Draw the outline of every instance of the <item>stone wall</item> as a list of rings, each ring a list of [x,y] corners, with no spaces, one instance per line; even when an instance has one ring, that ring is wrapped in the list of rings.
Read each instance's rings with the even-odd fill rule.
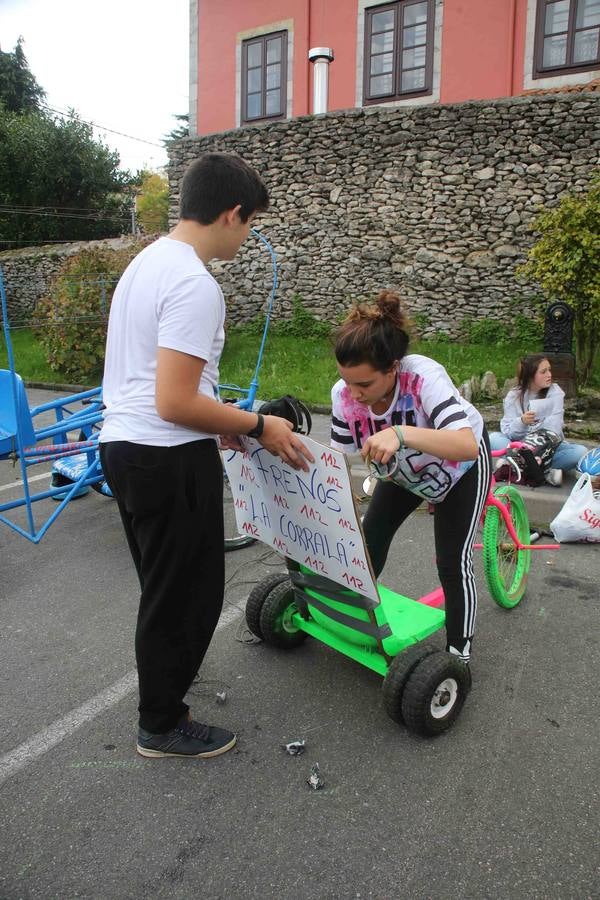
[[[123,236],[118,238],[87,242],[75,242],[66,244],[50,245],[0,252],[0,267],[2,271],[6,294],[10,323],[14,326],[28,322],[38,300],[47,294],[49,283],[67,258],[86,249],[98,248],[119,250],[124,249],[134,243],[154,240],[156,236],[142,237]]]
[[[187,163],[205,151],[237,152],[262,173],[270,191],[272,208],[256,222],[275,247],[280,267],[279,312],[289,314],[294,293],[300,295],[306,307],[320,318],[332,320],[353,301],[388,286],[400,290],[425,334],[456,331],[457,322],[465,317],[514,319],[515,311],[531,312],[534,287],[517,282],[514,271],[534,239],[528,224],[540,206],[552,207],[567,190],[584,191],[599,160],[600,97],[583,93],[404,108],[371,107],[254,126],[177,142],[170,150],[171,222],[176,220],[180,180]],[[213,266],[227,296],[230,322],[252,319],[263,305],[270,286],[268,254],[251,238],[234,262]]]

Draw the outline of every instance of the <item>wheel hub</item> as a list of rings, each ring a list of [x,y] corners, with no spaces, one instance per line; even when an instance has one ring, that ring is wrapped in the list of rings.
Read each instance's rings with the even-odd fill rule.
[[[293,621],[292,617],[297,611],[295,604],[292,604],[284,610],[281,623],[282,627],[286,632],[293,633],[297,633],[298,628]]]
[[[434,693],[430,705],[430,709],[432,717],[437,719],[444,718],[452,709],[458,697],[458,682],[453,678],[447,678],[439,684]]]

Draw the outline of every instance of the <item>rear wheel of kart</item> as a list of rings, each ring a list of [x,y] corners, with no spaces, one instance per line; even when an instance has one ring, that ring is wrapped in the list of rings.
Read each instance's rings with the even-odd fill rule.
[[[471,686],[471,675],[468,665],[447,652],[437,651],[421,661],[414,669],[407,680],[402,699],[402,716],[408,729],[423,736],[434,736],[447,730],[457,718],[465,701]]]
[[[247,534],[241,534],[238,529],[236,521],[234,499],[227,474],[223,469],[223,502],[224,524],[224,546],[225,552],[237,550],[248,546],[256,542],[256,538]]]
[[[402,715],[402,699],[406,683],[411,673],[420,662],[436,651],[432,649],[427,649],[419,645],[413,645],[394,657],[385,676],[382,687],[384,708],[391,719],[400,724],[404,722]]]
[[[307,635],[294,622],[292,618],[298,611],[293,587],[290,581],[286,580],[272,589],[265,598],[260,616],[259,625],[264,641],[273,646],[286,649],[290,649],[299,645],[304,641]]]
[[[278,585],[289,579],[287,572],[273,574],[264,579],[253,588],[248,597],[246,604],[245,614],[248,627],[253,634],[262,639],[263,635],[260,626],[260,618],[263,606],[267,595]]]

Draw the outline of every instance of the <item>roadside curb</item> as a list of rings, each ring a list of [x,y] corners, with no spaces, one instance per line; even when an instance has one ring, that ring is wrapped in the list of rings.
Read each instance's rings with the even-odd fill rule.
[[[70,393],[79,393],[93,389],[96,385],[89,386],[62,384],[57,384],[33,381],[24,381],[25,387],[27,388]]]
[[[585,422],[583,430],[577,427],[577,423],[584,420],[569,421],[569,418],[565,418],[564,428],[565,438],[572,441],[576,441],[590,447],[596,446],[600,441],[600,422],[598,423],[597,434],[595,441],[589,437],[589,432],[594,430],[596,426],[593,420]],[[95,386],[74,385],[66,384],[56,384],[34,381],[25,381],[25,387],[33,389],[64,392],[71,394],[89,390]],[[489,411],[484,407],[475,404],[482,416],[488,431],[499,430],[499,420],[497,410]],[[307,404],[308,408],[311,413],[331,416],[331,407],[323,404]]]

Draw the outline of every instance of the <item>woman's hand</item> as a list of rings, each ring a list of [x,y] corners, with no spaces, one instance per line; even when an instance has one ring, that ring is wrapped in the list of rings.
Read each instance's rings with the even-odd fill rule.
[[[537,420],[536,412],[532,411],[527,411],[522,414],[520,418],[523,424],[527,426],[534,424]]]
[[[477,460],[479,449],[473,432],[470,427],[455,430],[426,428],[402,425],[401,430],[404,447],[424,452],[442,459],[457,461]],[[368,457],[377,462],[386,463],[399,450],[400,442],[393,427],[389,427],[368,438],[360,452],[364,460]]]
[[[386,464],[391,458],[400,448],[400,442],[393,428],[387,428],[382,431],[368,438],[361,450],[361,455],[364,460],[368,458],[376,462]]]

